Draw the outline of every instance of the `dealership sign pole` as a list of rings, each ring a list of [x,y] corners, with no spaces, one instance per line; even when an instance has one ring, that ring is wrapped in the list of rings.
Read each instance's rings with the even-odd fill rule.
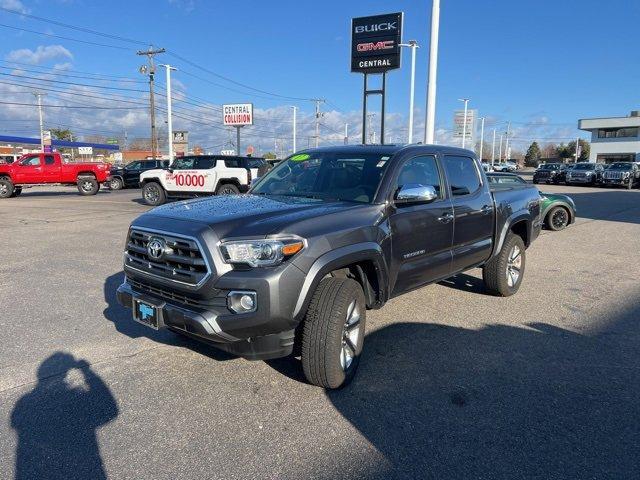
[[[351,72],[363,73],[364,79],[363,98],[362,143],[366,144],[367,118],[367,101],[368,95],[381,95],[382,99],[381,106],[381,144],[384,144],[386,81],[386,75],[387,71],[400,68],[401,58],[401,47],[403,12],[356,18],[352,18],[351,35]],[[382,74],[382,89],[368,90],[368,78],[369,74]]]
[[[249,103],[244,104],[229,104],[223,105],[223,125],[228,126],[232,126],[236,128],[237,137],[236,144],[236,151],[237,155],[241,155],[240,136],[240,129],[246,125],[253,125],[253,104]]]

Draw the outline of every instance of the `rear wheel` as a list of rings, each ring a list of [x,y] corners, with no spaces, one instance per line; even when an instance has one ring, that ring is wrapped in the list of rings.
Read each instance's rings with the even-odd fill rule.
[[[7,198],[12,197],[14,193],[14,189],[15,189],[13,184],[10,180],[6,178],[2,178],[1,180],[0,178],[0,198]]]
[[[160,184],[156,182],[147,182],[143,187],[142,191],[142,195],[144,200],[147,205],[156,206],[160,205],[166,202],[166,194],[164,190]]]
[[[500,252],[486,263],[483,268],[483,277],[486,288],[493,295],[506,297],[514,294],[518,291],[523,279],[525,267],[525,246],[522,238],[510,232],[507,236]]]
[[[366,309],[364,294],[360,284],[349,278],[331,278],[322,279],[314,294],[303,322],[301,359],[305,376],[310,383],[324,388],[333,389],[344,387],[352,380],[356,372],[363,346],[365,329]]]
[[[558,231],[564,229],[568,225],[569,221],[569,212],[564,207],[558,206],[551,209],[546,218],[546,224],[548,228],[554,231]]]
[[[240,193],[238,187],[232,184],[221,184],[217,189],[215,193],[217,195],[227,195],[238,194]]]
[[[86,176],[88,177],[79,177],[77,183],[77,187],[80,194],[84,196],[88,196],[97,194],[99,189],[99,184],[95,178],[96,177],[92,177]]]

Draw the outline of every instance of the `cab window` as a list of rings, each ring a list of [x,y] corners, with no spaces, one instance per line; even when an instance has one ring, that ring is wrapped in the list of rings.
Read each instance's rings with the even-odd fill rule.
[[[214,158],[208,157],[200,157],[202,158],[197,158],[195,162],[195,168],[198,169],[203,170],[210,169],[214,168],[216,164],[216,160]]]
[[[440,197],[443,190],[441,186],[441,177],[437,165],[436,158],[432,155],[413,157],[406,161],[399,172],[396,191],[405,185],[414,184],[433,187]]]
[[[40,160],[39,156],[35,156],[29,157],[25,159],[21,162],[21,165],[26,166],[39,166],[40,164]]]
[[[468,195],[476,192],[480,188],[481,184],[480,176],[474,160],[469,157],[448,155],[444,157],[444,165],[451,188],[451,192],[454,197],[459,196]]]

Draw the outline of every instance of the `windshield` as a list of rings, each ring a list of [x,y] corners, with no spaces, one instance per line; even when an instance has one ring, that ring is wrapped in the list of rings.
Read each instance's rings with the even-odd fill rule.
[[[312,198],[342,200],[363,203],[371,203],[374,197],[389,160],[390,155],[367,153],[361,154],[319,151],[319,152],[297,154],[282,162],[262,178],[250,192],[254,194],[263,194],[308,197]]]
[[[580,164],[576,164],[574,167],[575,170],[591,170],[595,169],[595,165],[591,163],[584,163]]]
[[[545,164],[544,166],[543,164],[540,168],[544,170],[556,170],[560,167],[559,166],[558,164]]]
[[[608,168],[610,170],[631,170],[633,164],[629,163],[625,163],[619,162],[621,163],[615,163],[611,164]]]

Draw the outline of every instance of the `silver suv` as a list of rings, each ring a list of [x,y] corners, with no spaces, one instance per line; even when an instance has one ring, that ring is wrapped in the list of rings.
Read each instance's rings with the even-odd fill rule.
[[[595,163],[576,163],[572,169],[567,171],[566,178],[566,184],[571,185],[578,184],[595,185],[600,183],[602,179],[602,175],[605,167],[601,164]]]

